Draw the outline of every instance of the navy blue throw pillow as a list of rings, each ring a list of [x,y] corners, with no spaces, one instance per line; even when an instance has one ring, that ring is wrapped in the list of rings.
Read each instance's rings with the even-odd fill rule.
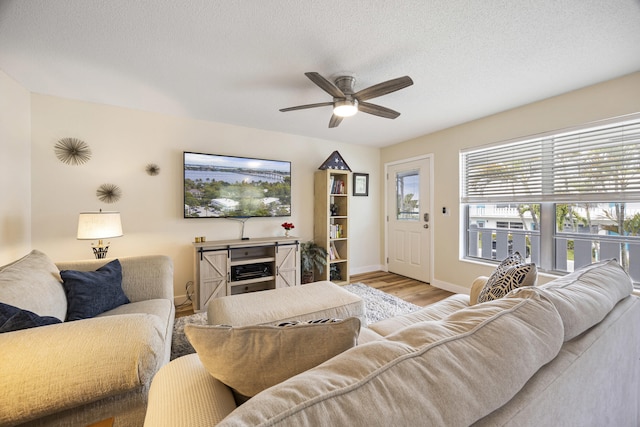
[[[120,262],[116,259],[94,271],[87,271],[64,270],[60,271],[67,299],[67,321],[90,318],[119,306],[130,302],[122,289],[122,271]]]
[[[0,333],[9,332],[41,326],[59,323],[61,323],[61,320],[55,317],[49,316],[40,316],[30,311],[21,309],[17,307],[0,302]]]

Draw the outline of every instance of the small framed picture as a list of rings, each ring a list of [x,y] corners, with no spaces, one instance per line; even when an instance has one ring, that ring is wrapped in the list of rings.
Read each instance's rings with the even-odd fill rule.
[[[363,173],[353,173],[353,196],[368,196],[369,182],[369,174]]]

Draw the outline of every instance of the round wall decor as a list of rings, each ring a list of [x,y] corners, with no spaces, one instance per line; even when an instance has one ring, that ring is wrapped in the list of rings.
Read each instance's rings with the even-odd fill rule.
[[[106,203],[113,203],[117,201],[121,198],[122,192],[118,186],[114,184],[103,184],[97,189],[96,194],[99,200]]]
[[[62,138],[54,145],[54,151],[58,159],[65,164],[76,165],[84,164],[91,159],[91,151],[88,145],[82,140],[75,138]]]
[[[147,164],[145,169],[147,174],[151,176],[155,176],[159,174],[160,172],[160,167],[156,164],[152,163],[148,163],[150,164]]]

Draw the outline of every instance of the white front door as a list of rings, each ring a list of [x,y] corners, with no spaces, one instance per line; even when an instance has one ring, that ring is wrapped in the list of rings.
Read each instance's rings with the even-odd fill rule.
[[[431,236],[431,202],[430,188],[431,172],[430,168],[431,158],[425,157],[387,165],[386,196],[387,202],[387,257],[388,271],[424,282],[430,282],[431,272],[430,260]]]

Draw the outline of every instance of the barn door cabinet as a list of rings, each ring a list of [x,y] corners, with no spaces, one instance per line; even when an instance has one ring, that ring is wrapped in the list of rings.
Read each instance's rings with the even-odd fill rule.
[[[195,259],[195,288],[193,306],[195,313],[205,310],[209,301],[218,297],[285,287],[296,286],[300,284],[300,260],[299,241],[291,236],[280,238],[260,238],[248,240],[233,240],[202,242],[194,243]]]

